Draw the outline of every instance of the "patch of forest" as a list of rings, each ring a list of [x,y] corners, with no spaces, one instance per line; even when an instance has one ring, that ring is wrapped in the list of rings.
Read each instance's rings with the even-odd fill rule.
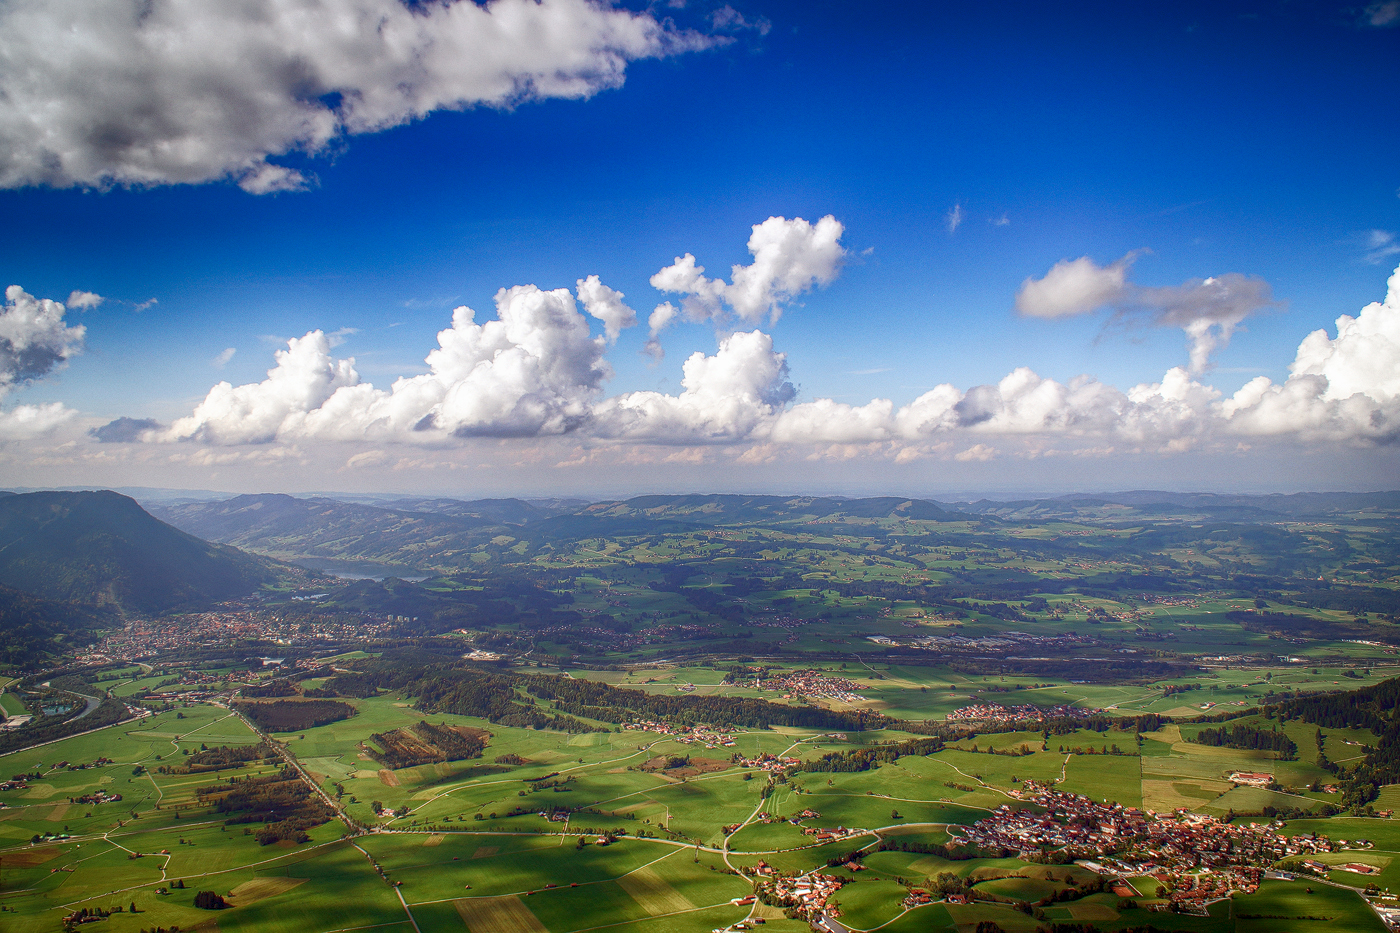
[[[1284,733],[1276,729],[1263,729],[1257,726],[1245,724],[1238,724],[1231,727],[1206,728],[1189,741],[1208,746],[1280,752],[1280,760],[1296,760],[1297,744]]]
[[[279,758],[278,753],[264,743],[235,746],[220,746],[212,749],[202,745],[201,750],[190,755],[186,760],[183,766],[170,769],[176,773],[197,773],[242,768],[251,762],[260,762]]]
[[[388,769],[395,770],[424,764],[464,760],[479,757],[484,750],[489,733],[468,727],[454,727],[421,721],[408,729],[396,729],[389,732],[372,734],[372,738],[384,751],[368,748],[371,755]]]
[[[308,729],[346,719],[356,714],[354,707],[340,701],[323,699],[298,700],[279,699],[271,701],[235,701],[234,709],[249,718],[261,729],[271,732],[290,732]]]
[[[227,814],[226,825],[262,823],[261,827],[252,832],[262,846],[283,840],[299,843],[310,841],[306,830],[325,823],[334,818],[334,811],[319,799],[295,771],[285,768],[273,774],[247,778],[232,778],[229,783],[197,788],[198,800],[209,805],[218,813]]]
[[[1318,764],[1336,775],[1342,792],[1342,806],[1356,809],[1364,807],[1376,799],[1383,785],[1400,783],[1400,715],[1396,712],[1400,699],[1400,677],[1348,692],[1295,698],[1273,707],[1269,711],[1281,720],[1300,719],[1318,726]],[[1330,761],[1323,750],[1321,728],[1370,730],[1379,740],[1356,765],[1346,766]]]

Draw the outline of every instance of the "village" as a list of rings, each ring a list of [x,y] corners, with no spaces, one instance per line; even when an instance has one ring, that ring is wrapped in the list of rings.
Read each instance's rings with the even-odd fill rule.
[[[1009,706],[993,703],[981,703],[960,708],[947,714],[947,721],[993,724],[1043,722],[1066,719],[1085,720],[1104,713],[1101,709],[1063,705],[1044,707],[1027,704]]]
[[[90,649],[78,655],[77,660],[84,663],[102,663],[148,659],[167,651],[227,646],[242,641],[268,641],[287,646],[332,646],[342,643],[360,643],[393,636],[402,624],[410,622],[409,617],[388,615],[349,616],[315,620],[287,619],[275,612],[246,606],[230,605],[225,609],[134,622],[108,635]]]
[[[861,685],[851,680],[812,670],[797,670],[782,672],[766,678],[755,677],[753,684],[754,689],[781,693],[783,699],[803,698],[808,699],[825,699],[848,703],[862,702],[867,698],[855,692],[861,689]]]
[[[1277,832],[1281,823],[1226,822],[1210,816],[1180,811],[1165,815],[1096,801],[1032,784],[1021,800],[1045,808],[1043,814],[1004,805],[962,833],[964,844],[987,850],[1012,850],[1029,859],[1057,849],[1084,861],[1085,866],[1118,879],[1115,883],[1148,898],[1158,893],[1139,890],[1129,879],[1153,878],[1175,911],[1199,914],[1209,903],[1235,892],[1254,893],[1267,866],[1291,857],[1334,851],[1328,837],[1305,833],[1287,838]],[[1323,873],[1331,868],[1317,863]]]
[[[728,736],[737,730],[729,727],[706,725],[694,725],[690,726],[678,725],[657,720],[637,720],[623,725],[623,729],[642,731],[670,737],[675,741],[687,744],[702,744],[708,748],[735,746],[734,740]]]

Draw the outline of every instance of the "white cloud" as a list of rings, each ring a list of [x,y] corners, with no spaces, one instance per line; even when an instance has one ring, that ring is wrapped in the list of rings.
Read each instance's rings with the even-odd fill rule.
[[[1344,314],[1336,320],[1337,336],[1331,339],[1325,330],[1314,331],[1303,340],[1290,367],[1290,377],[1280,386],[1263,376],[1252,380],[1222,405],[1222,412],[1242,433],[1261,434],[1298,433],[1313,437],[1341,440],[1368,440],[1380,443],[1400,443],[1400,267],[1390,277],[1385,301],[1370,304],[1355,318]]]
[[[624,294],[601,283],[599,276],[592,275],[584,279],[578,279],[576,287],[577,296],[589,315],[603,322],[608,342],[615,342],[621,331],[637,325],[637,313],[623,302]]]
[[[781,316],[783,305],[811,288],[828,286],[838,275],[847,251],[839,244],[845,228],[830,214],[813,225],[801,218],[772,217],[754,226],[747,246],[755,261],[748,266],[732,265],[730,283],[705,277],[703,268],[690,253],[676,258],[673,264],[653,275],[649,282],[660,291],[683,294],[681,309],[690,321],[723,320],[725,305],[744,322],[757,323],[767,314],[773,323]]]
[[[789,381],[785,355],[774,351],[771,336],[756,330],[750,333],[739,332],[723,339],[713,357],[696,351],[683,365],[683,390],[677,397],[650,391],[628,393],[606,400],[595,408],[591,432],[601,437],[646,440],[663,443],[712,443],[742,440],[752,436],[779,413],[797,392]]]
[[[664,302],[656,307],[648,317],[649,335],[641,353],[651,357],[655,364],[663,359],[665,354],[660,342],[660,334],[673,323],[680,313],[678,309],[669,302]]]
[[[138,303],[134,306],[133,310],[138,313],[148,309],[158,304],[158,298],[153,297]]]
[[[1042,279],[1026,278],[1015,297],[1016,310],[1026,316],[1051,319],[1089,313],[1115,301],[1123,295],[1126,285],[1127,269],[1134,257],[1134,253],[1102,268],[1087,257],[1057,262]]]
[[[544,98],[583,98],[623,83],[628,62],[704,48],[722,40],[679,30],[650,13],[619,9],[599,0],[463,0],[409,4],[394,0],[245,0],[221,3],[198,0],[11,0],[0,13],[0,187],[193,184],[230,177],[255,195],[297,189],[308,183],[298,171],[266,160],[290,152],[319,153],[344,135],[379,131],[441,110],[485,106],[504,107]]]
[[[543,291],[531,285],[502,290],[496,295],[497,319],[478,325],[473,310],[464,306],[454,310],[452,327],[438,333],[438,348],[427,355],[429,373],[397,380],[387,392],[361,381],[352,359],[332,359],[330,337],[318,330],[290,340],[264,382],[235,387],[226,382],[216,385],[191,415],[177,421],[160,438],[222,444],[260,443],[303,438],[338,440],[382,439],[436,444],[456,436],[529,436],[568,433],[589,419],[591,402],[612,370],[603,358],[605,341],[592,337],[568,289]]]
[[[67,408],[61,403],[48,403],[40,405],[20,405],[10,410],[0,412],[0,441],[27,441],[50,434],[56,429],[72,420],[77,414],[74,410]]]
[[[170,438],[193,439],[213,444],[265,443],[276,439],[291,419],[318,408],[341,387],[357,385],[359,379],[351,360],[334,361],[329,356],[329,340],[322,331],[312,331],[302,338],[291,339],[286,350],[275,351],[276,364],[264,382],[235,387],[226,381],[214,386],[190,416],[177,420],[165,435]]]
[[[10,285],[5,292],[6,302],[0,313],[0,399],[15,388],[40,378],[82,351],[85,333],[84,325],[67,326],[64,320],[65,308],[63,303],[49,299],[37,299],[18,285]]]
[[[75,290],[70,293],[66,303],[67,307],[71,309],[88,310],[99,306],[105,299],[100,295],[93,292]]]
[[[964,218],[964,213],[960,203],[955,205],[945,214],[945,224],[950,235],[954,233],[962,223]]]
[[[235,347],[230,347],[224,349],[211,360],[212,365],[216,368],[223,368],[233,357],[237,352]]]
[[[1014,299],[1016,308],[1022,315],[1052,319],[1085,314],[1107,306],[1116,310],[1115,320],[1128,323],[1145,317],[1154,326],[1180,327],[1187,335],[1191,372],[1201,372],[1208,368],[1213,354],[1228,344],[1232,336],[1246,318],[1275,304],[1266,281],[1234,273],[1189,281],[1180,286],[1151,288],[1134,285],[1127,280],[1127,271],[1137,254],[1131,253],[1116,262],[1102,268],[1087,257],[1057,262],[1042,279],[1026,278]]]

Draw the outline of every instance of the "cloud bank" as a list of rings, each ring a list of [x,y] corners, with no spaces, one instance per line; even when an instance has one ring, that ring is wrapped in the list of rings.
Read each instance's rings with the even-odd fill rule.
[[[623,83],[628,62],[700,49],[722,40],[676,29],[649,13],[616,9],[601,0],[450,0],[408,4],[395,0],[12,0],[0,8],[0,187],[194,184],[228,178],[255,194],[301,188],[308,182],[298,171],[267,160],[290,152],[319,153],[344,136],[382,130],[440,111],[484,106],[505,107],[545,98],[584,98]]]
[[[361,380],[353,359],[335,359],[330,339],[320,330],[290,341],[263,382],[239,386],[220,382],[190,415],[165,428],[113,424],[106,440],[185,441],[214,446],[338,441],[453,447],[471,438],[532,438],[569,435],[591,444],[636,443],[698,447],[709,445],[892,445],[900,457],[918,457],[918,446],[967,440],[966,457],[983,461],[996,453],[985,441],[996,437],[1097,439],[1138,449],[1183,450],[1205,443],[1271,437],[1368,445],[1400,443],[1400,268],[1390,277],[1385,299],[1337,319],[1335,335],[1321,329],[1304,338],[1282,384],[1259,376],[1230,396],[1198,379],[1199,365],[1239,321],[1271,301],[1266,283],[1233,274],[1162,288],[1137,288],[1125,280],[1129,258],[1104,268],[1084,259],[1057,264],[1042,280],[1027,279],[1016,299],[1021,313],[1052,319],[1131,299],[1164,326],[1180,326],[1192,340],[1192,363],[1124,391],[1087,375],[1061,383],[1021,366],[998,381],[965,389],[941,384],[902,407],[882,398],[858,406],[830,399],[798,401],[785,356],[762,329],[722,334],[714,354],[695,353],[684,362],[681,393],[638,391],[604,397],[604,386],[612,373],[604,354],[620,329],[636,324],[636,313],[594,275],[578,281],[577,294],[520,285],[496,294],[496,319],[477,324],[475,311],[461,306],[427,358],[428,374],[400,379],[385,391]],[[772,219],[752,228],[753,265],[734,268],[732,283],[705,279],[689,254],[652,278],[657,288],[722,303],[738,316],[777,316],[785,299],[835,278],[843,255],[838,222]],[[649,346],[680,311],[666,303],[651,314]],[[593,336],[580,305],[603,324],[604,335]],[[712,305],[691,319],[713,320]]]

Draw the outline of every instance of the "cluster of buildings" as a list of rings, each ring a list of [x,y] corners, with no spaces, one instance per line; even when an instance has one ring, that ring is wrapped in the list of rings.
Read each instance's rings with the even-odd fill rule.
[[[732,760],[743,767],[757,769],[776,774],[781,773],[801,763],[800,759],[790,756],[776,756],[770,753],[765,752],[749,759],[736,754]]]
[[[855,691],[862,689],[858,683],[843,677],[833,676],[814,670],[781,671],[776,675],[763,679],[756,676],[753,685],[755,689],[779,692],[784,700],[799,697],[810,699],[830,699],[848,703],[864,701],[865,697]]]
[[[1175,608],[1199,609],[1201,604],[1199,598],[1179,595],[1165,595],[1142,593],[1136,595],[1135,599],[1141,602]]]
[[[248,606],[133,622],[119,632],[114,632],[77,659],[82,662],[99,663],[145,659],[170,650],[216,647],[240,640],[265,640],[287,645],[305,645],[374,640],[392,636],[407,617],[371,615],[349,617],[339,614],[322,618],[285,618],[277,612]]]
[[[946,717],[948,721],[987,723],[1031,722],[1040,723],[1052,720],[1069,719],[1086,720],[1105,711],[1095,708],[1083,708],[1066,705],[1058,705],[1050,707],[1041,707],[1030,704],[1022,704],[1011,706],[993,703],[982,703],[968,706],[949,712]]]
[[[1092,637],[1075,633],[1057,633],[1053,635],[1035,635],[1008,630],[995,636],[969,637],[955,634],[949,635],[930,635],[908,638],[895,638],[882,635],[866,636],[869,641],[884,646],[901,646],[943,651],[969,651],[1005,653],[1010,651],[1034,648],[1062,648],[1067,644],[1089,645],[1096,642]]]
[[[1254,787],[1267,788],[1274,783],[1273,773],[1234,771],[1229,774],[1228,779],[1231,783]]]
[[[706,748],[731,747],[737,743],[729,736],[736,730],[732,727],[708,725],[681,726],[657,720],[637,720],[623,725],[624,729],[650,732],[671,737],[675,741],[687,744],[703,744]]]
[[[1332,843],[1324,836],[1307,833],[1285,838],[1274,830],[1282,824],[1227,823],[1210,816],[1178,811],[1163,815],[1114,804],[1100,804],[1088,798],[1034,786],[1022,799],[1045,808],[1043,814],[1003,806],[964,832],[964,842],[982,847],[1018,850],[1024,858],[1052,850],[1064,850],[1078,858],[1099,860],[1088,865],[1094,870],[1129,877],[1151,876],[1170,892],[1170,901],[1183,911],[1199,911],[1209,902],[1234,892],[1253,893],[1258,886],[1264,866],[1294,856],[1332,851]]]
[[[819,872],[811,872],[790,877],[784,876],[761,859],[752,869],[744,869],[745,873],[760,879],[759,888],[767,902],[795,909],[800,917],[811,920],[823,915],[830,917],[839,916],[839,911],[829,901],[846,882],[840,877]]]

